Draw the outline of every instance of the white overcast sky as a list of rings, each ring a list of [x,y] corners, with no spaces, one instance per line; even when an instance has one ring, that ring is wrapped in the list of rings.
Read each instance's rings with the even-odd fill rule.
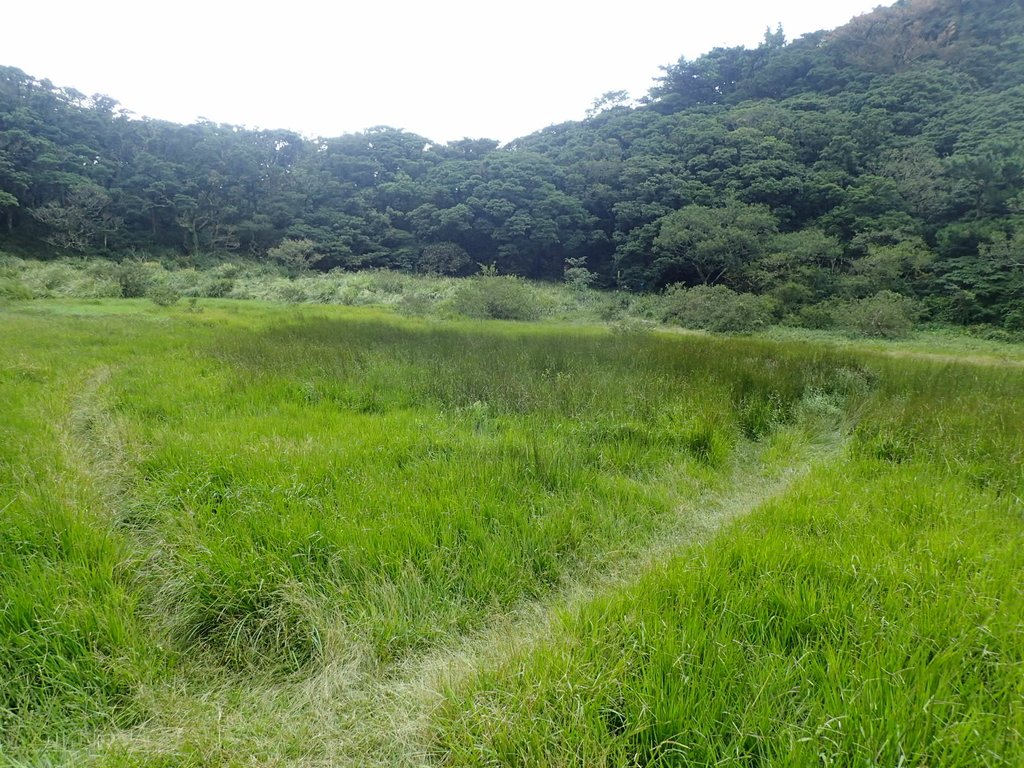
[[[554,0],[443,0],[358,2],[181,0],[159,2],[111,0],[9,2],[4,9],[0,63],[84,92],[107,94],[138,115],[189,123],[199,117],[238,125],[291,129],[307,135],[333,136],[386,124],[444,142],[466,136],[508,140],[562,121],[581,118],[597,96],[612,90],[626,90],[636,97],[644,95],[663,65],[694,57],[717,46],[756,45],[767,28],[782,24],[789,40],[817,29],[832,28],[889,0],[701,0],[619,0],[613,3]]]

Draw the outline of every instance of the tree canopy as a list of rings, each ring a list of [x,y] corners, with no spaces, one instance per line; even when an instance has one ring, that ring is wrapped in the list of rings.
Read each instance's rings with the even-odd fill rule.
[[[719,284],[740,291],[773,292],[795,306],[834,295],[854,299],[885,289],[922,300],[934,316],[965,322],[1017,323],[1024,196],[1024,1],[903,0],[855,19],[844,27],[787,41],[783,30],[769,30],[757,48],[723,48],[666,66],[652,90],[636,105],[621,91],[599,96],[585,120],[553,126],[500,147],[495,140],[468,138],[447,144],[385,126],[339,137],[310,139],[283,130],[255,130],[206,122],[186,126],[136,117],[108,97],[56,86],[11,67],[0,67],[0,248],[40,254],[118,254],[143,251],[196,261],[239,255],[317,269],[377,267],[462,274],[476,263],[494,263],[500,272],[547,279],[563,278],[566,263],[586,264],[596,284],[640,290],[675,285]]]

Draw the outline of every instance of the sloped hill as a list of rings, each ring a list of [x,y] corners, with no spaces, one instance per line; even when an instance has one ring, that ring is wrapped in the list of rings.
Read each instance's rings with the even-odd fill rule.
[[[137,119],[108,97],[85,95],[4,67],[0,79],[0,248],[38,254],[118,255],[134,249],[206,261],[241,255],[262,259],[284,240],[300,240],[324,269],[379,267],[464,273],[475,263],[495,263],[500,271],[560,280],[567,258],[593,271],[602,285],[638,290],[713,282],[770,297],[777,317],[811,323],[821,302],[862,299],[886,291],[908,296],[931,318],[967,323],[1024,324],[1016,299],[1024,288],[1024,219],[1024,5],[1018,0],[913,0],[874,10],[835,30],[818,32],[787,42],[783,31],[769,32],[757,48],[723,48],[668,66],[649,94],[634,107],[614,93],[599,101],[587,120],[556,125],[503,146],[483,138],[436,146],[427,138],[386,127],[315,141],[287,132],[202,123],[189,126]]]

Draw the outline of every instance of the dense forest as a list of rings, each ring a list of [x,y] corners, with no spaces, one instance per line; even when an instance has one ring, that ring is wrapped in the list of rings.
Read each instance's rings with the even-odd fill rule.
[[[858,299],[888,291],[914,299],[932,319],[1024,329],[1024,4],[1021,0],[902,0],[838,28],[787,41],[782,30],[768,31],[758,48],[722,48],[668,66],[639,104],[621,92],[604,94],[583,121],[560,124],[508,143],[469,138],[445,144],[385,126],[334,138],[310,139],[285,130],[256,130],[206,122],[186,126],[136,117],[111,98],[56,86],[11,67],[0,67],[0,249],[39,257],[155,255],[197,264],[231,256],[289,259],[324,269],[380,268],[462,275],[490,263],[501,273],[556,280],[574,268],[603,286],[650,292],[673,284],[714,285],[770,296],[783,311],[795,313],[831,298]]]

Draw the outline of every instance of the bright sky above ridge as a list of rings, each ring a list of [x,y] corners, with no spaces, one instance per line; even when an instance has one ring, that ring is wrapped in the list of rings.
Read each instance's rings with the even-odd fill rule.
[[[691,59],[716,46],[756,45],[767,28],[782,24],[789,40],[811,31],[834,27],[880,4],[875,0],[714,0],[700,3],[665,0],[633,0],[612,4],[551,0],[518,0],[508,3],[454,0],[335,3],[298,0],[277,4],[212,0],[182,0],[162,4],[107,0],[18,3],[6,9],[0,63],[88,94],[103,92],[137,114],[186,123],[201,117],[230,124],[291,129],[309,135],[333,136],[386,124],[444,142],[466,136],[508,140],[568,119],[579,119],[596,98],[606,91],[627,90],[635,97],[644,95],[663,66],[683,55]]]

